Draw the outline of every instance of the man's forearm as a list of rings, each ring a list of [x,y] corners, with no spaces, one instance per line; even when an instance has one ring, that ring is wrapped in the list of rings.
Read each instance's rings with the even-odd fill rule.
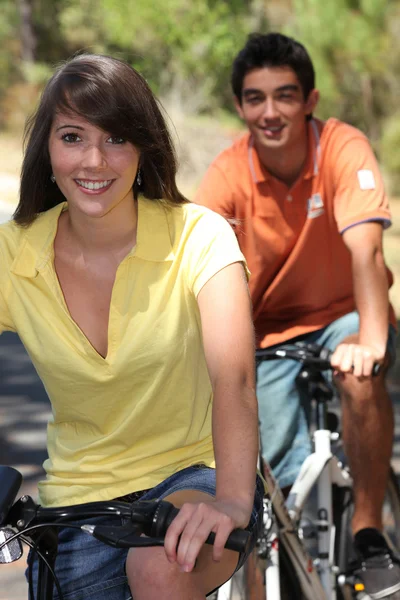
[[[369,345],[374,347],[383,358],[386,348],[388,332],[389,307],[387,274],[383,256],[381,250],[362,256],[353,256],[353,276],[354,294],[356,307],[360,317],[360,326],[359,343],[363,345]]]

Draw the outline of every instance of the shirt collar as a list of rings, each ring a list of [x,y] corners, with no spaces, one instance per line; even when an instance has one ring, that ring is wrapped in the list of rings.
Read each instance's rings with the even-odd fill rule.
[[[59,217],[62,211],[67,209],[67,203],[64,202],[40,214],[28,228],[23,236],[11,268],[11,272],[24,277],[33,278],[47,265],[48,261],[53,259],[54,251],[54,243]],[[174,257],[168,221],[168,213],[170,209],[166,203],[158,200],[148,200],[139,196],[138,203],[138,219],[137,242],[136,247],[132,250],[131,255],[145,260],[157,262],[172,261]]]
[[[53,255],[53,244],[57,229],[58,221],[61,212],[66,209],[67,203],[64,202],[38,215],[33,223],[27,228],[19,246],[14,260],[11,266],[11,271],[16,274],[25,277],[35,277],[46,265]]]
[[[312,118],[308,123],[308,149],[307,158],[304,170],[304,179],[309,179],[317,175],[319,171],[320,153],[321,153],[320,142],[320,129],[316,120]]]
[[[159,262],[172,261],[175,255],[173,251],[168,216],[168,212],[174,208],[169,206],[164,201],[156,200],[149,200],[140,196],[138,200],[138,224],[136,248],[133,252],[134,256],[149,261]]]
[[[312,119],[307,123],[308,145],[307,157],[304,172],[304,179],[308,179],[318,174],[320,151],[320,131],[316,119]],[[262,165],[257,152],[254,146],[254,140],[253,136],[249,135],[248,148],[248,161],[250,172],[254,182],[258,184],[268,180],[269,174],[265,168]]]

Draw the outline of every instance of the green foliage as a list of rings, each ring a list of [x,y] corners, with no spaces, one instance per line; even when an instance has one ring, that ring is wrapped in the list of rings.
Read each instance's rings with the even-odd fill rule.
[[[225,108],[232,110],[230,82],[231,62],[250,31],[280,30],[296,38],[306,46],[314,63],[321,100],[317,113],[323,117],[336,116],[361,128],[370,137],[379,156],[384,160],[392,181],[396,181],[400,165],[397,161],[400,151],[398,140],[399,121],[397,100],[400,92],[400,0],[130,0],[0,0],[0,102],[3,97],[2,123],[20,95],[21,86],[26,85],[32,91],[41,86],[57,62],[83,50],[111,54],[125,59],[142,72],[155,92],[164,99],[170,110],[175,107],[185,114],[212,113],[219,116]],[[23,2],[32,8],[31,26],[35,41],[35,63],[21,63],[22,46],[20,6]]]
[[[4,93],[10,83],[15,80],[16,70],[18,62],[18,43],[17,41],[18,17],[15,5],[7,0],[0,0],[0,87],[0,96]]]
[[[398,195],[400,194],[400,112],[398,112],[386,120],[384,124],[381,142],[381,158],[389,179],[389,187],[392,193]]]
[[[324,0],[293,0],[295,18],[287,31],[302,42],[308,50],[316,67],[318,87],[322,90],[321,113],[325,117],[333,114],[349,121],[365,130],[371,137],[376,138],[376,120],[386,114],[387,107],[381,102],[376,102],[372,89],[376,87],[387,88],[387,58],[394,40],[388,30],[390,11],[393,6],[399,6],[398,0]]]
[[[391,183],[400,191],[400,147],[399,143],[400,117],[391,117],[398,108],[397,98],[399,93],[400,69],[400,0],[308,0],[293,0],[294,17],[285,30],[305,45],[313,60],[317,75],[317,86],[321,92],[321,102],[317,112],[323,117],[336,116],[362,129],[370,138],[379,158],[384,162]]]
[[[246,3],[239,0],[227,2],[212,0],[170,0],[162,4],[145,0],[103,0],[99,3],[93,0],[69,0],[60,16],[61,30],[71,50],[86,48],[97,51],[107,51],[121,56],[128,60],[144,74],[155,91],[160,94],[172,96],[175,100],[196,111],[214,108],[226,103],[230,97],[229,75],[232,59],[248,33],[250,16]]]

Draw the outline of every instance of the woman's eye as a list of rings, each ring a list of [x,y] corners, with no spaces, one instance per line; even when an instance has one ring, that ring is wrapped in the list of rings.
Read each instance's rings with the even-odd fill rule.
[[[110,141],[113,144],[124,144],[126,140],[121,137],[117,136],[112,136],[106,141]]]
[[[62,140],[68,143],[74,143],[80,141],[81,139],[77,134],[73,133],[67,133],[62,135]]]

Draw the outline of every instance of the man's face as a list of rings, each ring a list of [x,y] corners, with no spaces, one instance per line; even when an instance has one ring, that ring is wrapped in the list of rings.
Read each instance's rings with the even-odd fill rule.
[[[243,81],[242,105],[235,99],[236,107],[240,117],[244,120],[253,136],[257,149],[283,149],[301,141],[306,135],[306,116],[312,112],[318,102],[318,93],[315,89],[310,92],[309,97],[305,99],[297,76],[290,67],[261,67],[248,72]]]

